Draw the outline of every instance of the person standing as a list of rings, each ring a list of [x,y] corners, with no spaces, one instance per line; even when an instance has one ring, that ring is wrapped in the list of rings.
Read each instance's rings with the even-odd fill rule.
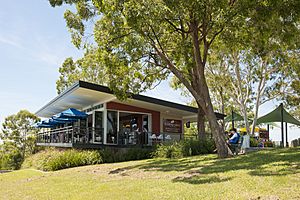
[[[244,154],[245,154],[247,149],[250,148],[250,136],[246,133],[244,133],[243,137],[243,141],[241,147],[241,153]]]

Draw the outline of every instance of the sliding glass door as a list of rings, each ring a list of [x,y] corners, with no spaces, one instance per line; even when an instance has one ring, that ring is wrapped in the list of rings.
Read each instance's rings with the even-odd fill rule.
[[[103,141],[103,112],[99,111],[95,111],[95,122],[94,122],[95,124],[93,132],[94,132],[94,143],[102,143]]]
[[[106,144],[132,145],[143,144],[148,144],[148,139],[149,125],[151,119],[148,114],[138,113],[125,112],[119,111],[107,110],[106,135]]]

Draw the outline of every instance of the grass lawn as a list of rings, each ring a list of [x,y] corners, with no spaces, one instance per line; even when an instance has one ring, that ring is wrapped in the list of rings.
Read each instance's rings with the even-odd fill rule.
[[[196,156],[182,159],[166,160],[151,159],[147,160],[89,166],[75,168],[52,172],[44,172],[28,169],[20,170],[12,172],[0,174],[0,199],[26,199],[30,200],[35,199],[78,199],[82,200],[91,199],[155,199],[161,200],[164,199],[268,199],[272,200],[279,199],[300,199],[300,148],[293,149],[280,149],[260,151],[224,160],[217,159],[215,155]]]

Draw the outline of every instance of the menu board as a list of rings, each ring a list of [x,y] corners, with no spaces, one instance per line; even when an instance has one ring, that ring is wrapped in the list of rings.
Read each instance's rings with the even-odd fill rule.
[[[164,119],[163,122],[163,132],[170,133],[182,133],[182,121],[180,120],[168,119]]]

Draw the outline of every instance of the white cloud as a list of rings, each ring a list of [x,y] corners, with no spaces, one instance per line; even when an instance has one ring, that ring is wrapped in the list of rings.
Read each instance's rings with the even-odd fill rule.
[[[0,34],[0,43],[11,46],[18,49],[18,50],[22,51],[22,55],[28,55],[23,57],[23,58],[31,60],[40,61],[46,64],[43,66],[49,66],[54,67],[57,69],[62,63],[65,58],[71,56],[76,57],[80,57],[76,53],[77,50],[72,48],[71,46],[64,46],[60,40],[56,38],[47,36],[43,36],[38,34],[31,36],[30,40],[21,37],[17,31],[13,33]],[[65,44],[68,42],[64,42]]]
[[[20,38],[15,36],[15,35],[6,36],[0,35],[0,43],[1,43],[13,46],[19,48],[23,48],[23,47],[20,42]]]

